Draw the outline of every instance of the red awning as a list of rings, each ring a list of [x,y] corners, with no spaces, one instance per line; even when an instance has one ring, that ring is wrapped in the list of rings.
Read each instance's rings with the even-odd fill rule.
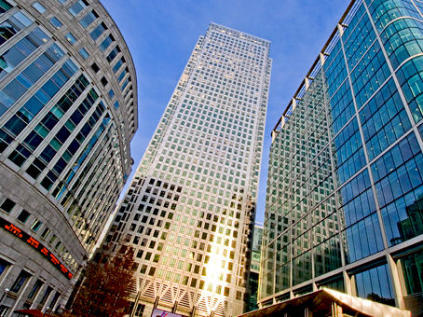
[[[16,310],[15,313],[17,313],[30,316],[33,317],[52,317],[53,315],[48,314],[44,314],[42,311],[34,309],[23,309],[19,310]]]

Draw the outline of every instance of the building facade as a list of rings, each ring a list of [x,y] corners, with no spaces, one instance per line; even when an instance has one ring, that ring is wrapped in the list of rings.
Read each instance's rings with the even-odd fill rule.
[[[122,244],[134,247],[137,266],[134,293],[138,311],[144,310],[144,314],[149,315],[154,308],[191,316],[235,315],[243,312],[247,263],[246,254],[254,222],[255,202],[257,194],[271,64],[268,56],[270,43],[262,39],[211,23],[205,35],[200,37],[184,70],[133,179],[106,238],[107,246],[115,250]]]
[[[261,250],[263,230],[263,225],[255,223],[254,227],[251,250],[251,257],[249,273],[247,283],[246,311],[246,312],[258,309],[257,301],[258,289],[260,266]]]
[[[423,71],[423,2],[414,0],[358,0],[352,1],[277,124],[272,134],[267,191],[260,284],[260,305],[264,306],[315,290],[324,285],[350,294],[421,313],[423,278],[423,229],[422,225],[423,171],[422,139],[423,129],[423,83],[421,75]]]
[[[95,0],[0,0],[0,270],[0,316],[10,316],[15,310],[26,308],[54,311],[65,302],[71,291],[80,270],[91,254],[108,218],[113,210],[131,166],[129,143],[137,128],[137,103],[136,76],[130,53],[114,22],[100,3]]]

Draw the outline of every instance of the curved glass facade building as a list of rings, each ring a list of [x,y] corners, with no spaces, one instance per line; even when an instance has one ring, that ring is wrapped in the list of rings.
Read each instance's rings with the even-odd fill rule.
[[[111,213],[131,167],[129,143],[137,128],[137,103],[136,76],[130,53],[115,23],[97,0],[14,0],[0,0],[0,258],[0,316],[8,316],[17,309],[28,308],[56,310],[69,296],[77,274],[92,252],[106,221]]]
[[[331,287],[358,296],[412,310],[416,313],[421,311],[423,283],[423,141],[423,2],[415,0],[358,0],[352,1],[273,131],[270,156],[261,268],[259,303],[263,306],[315,290],[322,286]]]

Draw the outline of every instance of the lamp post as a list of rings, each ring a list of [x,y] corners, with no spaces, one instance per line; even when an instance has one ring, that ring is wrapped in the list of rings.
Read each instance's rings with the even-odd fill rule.
[[[5,305],[2,305],[3,300],[6,295],[8,294],[9,290],[8,288],[5,288],[1,297],[0,302],[0,316],[4,316],[5,312],[6,314],[8,309]]]
[[[8,294],[9,290],[8,288],[5,288],[1,298],[0,300],[0,304],[1,304],[5,296]]]

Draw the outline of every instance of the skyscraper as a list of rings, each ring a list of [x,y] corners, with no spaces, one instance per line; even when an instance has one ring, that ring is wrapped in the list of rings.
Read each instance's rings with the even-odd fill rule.
[[[112,19],[97,0],[38,0],[0,0],[0,316],[10,316],[16,309],[29,308],[54,310],[66,301],[81,269],[90,255],[108,218],[113,210],[131,166],[129,143],[137,128],[137,102],[136,77],[132,59],[124,40]]]
[[[412,310],[417,315],[422,308],[423,244],[422,210],[423,182],[423,124],[423,90],[421,74],[423,70],[423,6],[420,1],[386,0],[352,1],[274,129],[270,155],[260,283],[260,305],[266,305],[316,290],[321,286],[331,287],[354,295]]]
[[[135,248],[135,260],[137,264],[134,293],[138,302],[138,313],[143,310],[148,315],[154,307],[160,309],[199,316],[220,315],[235,315],[243,311],[245,288],[246,261],[245,256],[251,229],[254,223],[255,203],[257,194],[271,64],[269,57],[269,42],[265,40],[212,23],[205,36],[201,36],[196,45],[154,134],[115,218],[106,240],[115,251],[121,243]]]
[[[258,309],[257,301],[259,277],[260,265],[261,250],[263,230],[263,226],[259,224],[255,224],[254,229],[251,248],[251,259],[248,279],[247,284],[246,312]]]

